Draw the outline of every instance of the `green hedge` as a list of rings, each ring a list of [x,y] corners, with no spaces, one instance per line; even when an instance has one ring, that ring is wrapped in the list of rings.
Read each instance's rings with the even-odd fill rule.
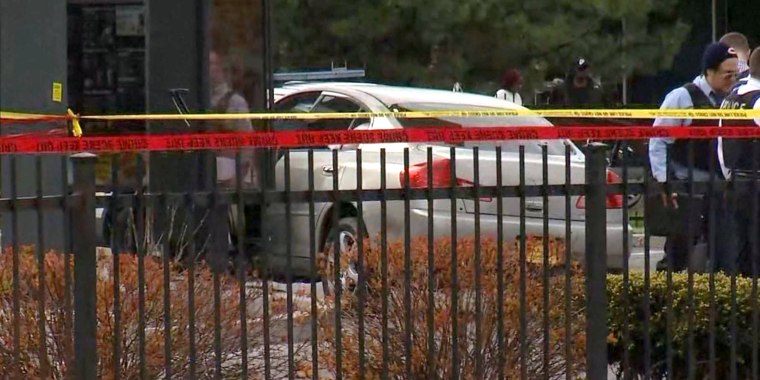
[[[751,279],[736,277],[736,336],[732,336],[732,280],[728,276],[715,274],[714,294],[711,298],[709,275],[693,275],[693,304],[689,299],[688,274],[673,274],[671,287],[665,273],[651,273],[649,291],[645,292],[644,274],[630,274],[626,306],[623,279],[621,275],[609,276],[607,282],[609,302],[609,350],[608,359],[610,364],[623,364],[624,346],[628,347],[630,364],[629,368],[636,374],[642,375],[646,374],[645,363],[644,336],[650,336],[650,354],[653,376],[659,378],[667,373],[667,340],[671,339],[673,372],[671,378],[686,378],[689,353],[689,331],[693,334],[693,355],[696,359],[695,378],[704,378],[710,374],[710,332],[714,330],[715,348],[715,364],[718,378],[729,376],[731,369],[731,349],[735,344],[737,378],[752,378],[753,326],[754,311],[752,299],[753,283]],[[645,326],[646,294],[649,294],[649,311],[650,317],[647,332]],[[715,311],[714,328],[710,323],[711,304]],[[625,338],[624,327],[628,325],[628,338]],[[673,313],[669,323],[667,315],[669,310]],[[672,295],[672,308],[669,300]]]

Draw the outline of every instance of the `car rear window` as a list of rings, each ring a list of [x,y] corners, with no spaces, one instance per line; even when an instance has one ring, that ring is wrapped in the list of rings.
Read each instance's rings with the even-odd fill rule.
[[[419,118],[398,118],[399,123],[405,128],[451,128],[521,126],[542,127],[552,127],[551,123],[542,117],[536,116],[445,116],[441,117]],[[548,155],[565,155],[565,143],[561,140],[509,140],[507,141],[471,141],[456,146],[471,148],[476,146],[481,149],[494,149],[500,145],[503,152],[518,153],[521,145],[525,146],[525,152],[529,154],[541,154],[542,146],[546,145]],[[420,112],[461,111],[504,111],[505,109],[481,106],[441,103],[430,103],[417,102],[413,103],[401,103],[392,105],[388,108],[395,112]]]

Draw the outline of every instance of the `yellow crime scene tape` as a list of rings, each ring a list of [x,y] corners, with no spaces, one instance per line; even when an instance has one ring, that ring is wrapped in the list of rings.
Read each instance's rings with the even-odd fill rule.
[[[71,117],[72,128],[72,132],[75,137],[79,137],[82,136],[83,132],[80,125],[77,115],[70,109],[68,109],[67,111],[67,115],[70,119]]]
[[[204,120],[291,120],[346,119],[388,117],[411,119],[451,117],[513,117],[532,116],[562,118],[593,118],[642,119],[665,118],[745,120],[760,118],[760,110],[687,109],[524,109],[511,109],[488,111],[453,110],[429,111],[328,113],[244,113],[148,114],[100,115],[78,115],[69,109],[66,115],[41,114],[0,111],[0,120],[20,121],[51,120],[71,120],[73,135],[78,136],[83,135],[79,121],[161,121]]]
[[[760,110],[717,110],[653,109],[627,110],[613,109],[584,110],[576,109],[535,110],[526,109],[518,110],[480,111],[461,111],[453,110],[431,111],[371,112],[336,113],[238,113],[216,114],[183,114],[107,115],[80,116],[81,120],[115,121],[120,120],[237,120],[241,119],[262,120],[303,120],[326,119],[344,119],[382,117],[409,118],[460,117],[513,117],[528,116],[582,118],[655,118],[730,119],[745,119],[760,118]]]
[[[40,114],[30,113],[14,112],[4,111],[0,111],[0,119],[17,120],[26,120],[49,119],[53,118],[58,119],[66,118],[62,115]]]
[[[28,113],[16,112],[0,111],[0,121],[8,120],[11,122],[15,121],[22,122],[33,122],[37,121],[39,122],[62,121],[66,120],[71,122],[71,128],[74,136],[79,137],[83,134],[81,126],[79,121],[80,117],[74,113],[71,109],[67,109],[67,113],[65,115]]]

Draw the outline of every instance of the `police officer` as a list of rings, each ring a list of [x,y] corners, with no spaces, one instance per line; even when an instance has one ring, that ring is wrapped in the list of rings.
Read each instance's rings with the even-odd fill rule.
[[[755,214],[753,208],[754,186],[760,187],[760,145],[759,139],[723,139],[720,149],[721,156],[732,182],[732,212],[736,229],[738,257],[742,273],[746,275],[755,274],[760,274],[760,255],[752,250],[752,237],[760,237],[760,215]],[[721,104],[721,109],[749,109],[760,110],[760,48],[754,50],[749,61],[749,77],[746,82],[732,91]],[[760,126],[760,117],[753,120],[721,120],[721,126],[750,127]]]
[[[703,53],[701,74],[691,82],[673,90],[667,94],[660,108],[665,109],[717,108],[734,83],[737,75],[738,58],[734,50],[725,44],[719,42],[708,45]],[[693,178],[695,182],[707,182],[711,176],[710,168],[714,168],[716,178],[723,178],[718,159],[716,140],[675,140],[671,138],[653,138],[649,144],[649,156],[652,173],[657,182],[662,183],[673,180],[680,181],[688,180],[689,174],[690,159],[693,159]],[[689,199],[688,194],[673,194],[665,197],[669,201],[667,206],[675,209],[673,228],[668,232],[665,247],[666,258],[657,264],[658,270],[665,270],[670,262],[674,271],[684,270],[688,264],[689,250],[702,234],[705,203],[701,194]],[[657,118],[654,123],[654,127],[687,126],[714,126],[717,121],[665,118]],[[724,203],[719,204],[718,219],[725,215]],[[727,263],[717,263],[720,268],[736,261],[729,258]],[[694,153],[690,158],[690,144]]]
[[[751,51],[747,37],[743,34],[738,32],[729,32],[722,36],[719,42],[723,43],[734,49],[738,59],[738,64],[737,68],[739,80],[749,77],[749,68],[748,63]]]

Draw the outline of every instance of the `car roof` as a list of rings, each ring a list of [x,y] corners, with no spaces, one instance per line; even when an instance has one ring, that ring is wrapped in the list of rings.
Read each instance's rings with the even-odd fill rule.
[[[377,84],[360,82],[329,82],[325,83],[309,83],[289,84],[282,87],[280,93],[284,95],[300,91],[326,91],[333,90],[339,92],[344,89],[363,93],[372,96],[388,106],[401,103],[437,103],[457,105],[475,105],[492,108],[509,109],[527,109],[513,103],[490,96],[470,93],[428,88],[420,88]]]
[[[375,98],[387,106],[402,103],[435,103],[456,106],[474,106],[498,109],[529,110],[529,109],[511,102],[490,96],[463,92],[426,88],[418,88],[377,84],[362,82],[325,82],[321,83],[291,83],[279,88],[280,98],[301,91],[333,91],[341,93],[361,93]],[[530,119],[537,117],[546,122],[547,128],[553,125],[540,115],[529,112],[532,116],[525,116]],[[582,151],[570,141],[566,140],[573,148],[574,154],[583,157]],[[539,122],[531,125],[539,125]]]
[[[457,105],[474,105],[497,108],[508,109],[517,109],[521,107],[513,103],[498,99],[494,97],[462,92],[456,92],[444,90],[423,88],[415,88],[388,86],[377,86],[379,87],[363,88],[359,90],[371,95],[387,105],[403,103],[439,103]]]

